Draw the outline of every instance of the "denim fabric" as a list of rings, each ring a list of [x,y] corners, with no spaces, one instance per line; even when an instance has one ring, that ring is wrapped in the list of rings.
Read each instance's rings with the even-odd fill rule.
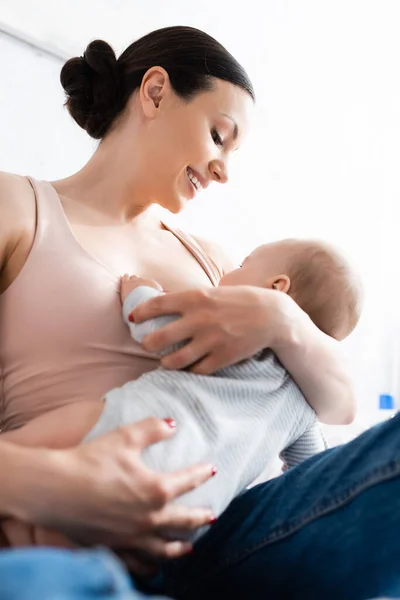
[[[400,414],[387,422],[369,430],[348,444],[322,452],[274,480],[258,485],[235,499],[206,536],[200,540],[191,556],[165,566],[165,593],[183,600],[220,600],[224,598],[231,600],[362,600],[384,596],[400,598]]]
[[[107,550],[74,551],[55,549],[41,549],[35,548],[0,551],[0,600],[145,600],[144,596],[133,588],[133,584],[119,561]]]
[[[236,498],[208,533],[197,543],[193,555],[165,564],[161,577],[148,582],[146,593],[164,593],[179,600],[361,600],[376,598],[400,598],[400,414],[385,423],[375,427],[348,444],[328,450],[310,459],[276,479],[255,487]],[[144,596],[136,590],[120,563],[107,551],[77,551],[30,549],[0,552],[0,600],[91,600],[96,598],[110,600],[143,600]]]

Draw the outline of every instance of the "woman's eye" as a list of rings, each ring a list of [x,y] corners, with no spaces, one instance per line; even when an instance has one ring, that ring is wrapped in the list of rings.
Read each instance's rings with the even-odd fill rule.
[[[223,146],[223,141],[217,129],[215,128],[213,128],[211,133],[214,143],[219,146]]]

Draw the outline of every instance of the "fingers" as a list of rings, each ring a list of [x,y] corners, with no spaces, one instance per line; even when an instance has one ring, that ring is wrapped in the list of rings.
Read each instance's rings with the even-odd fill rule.
[[[160,509],[176,498],[196,488],[217,473],[217,468],[211,465],[198,465],[186,469],[163,475],[159,473],[148,471],[142,485],[148,507],[152,509]],[[150,516],[148,524],[152,524]]]
[[[216,518],[210,509],[202,508],[191,508],[181,505],[173,504],[175,505],[168,505],[161,510],[155,513],[150,517],[155,528],[159,530],[170,530],[186,532],[190,531],[213,524],[216,520]]]
[[[157,290],[161,292],[163,292],[164,291],[161,285],[155,280],[147,280],[148,284],[150,284],[150,287],[152,287]]]
[[[11,547],[11,545],[5,534],[0,527],[0,551],[5,548]]]
[[[220,349],[220,337],[218,332],[214,330],[205,329],[203,324],[202,330],[200,326],[195,327],[187,338],[192,338],[189,342],[174,352],[165,356],[161,359],[161,363],[164,368],[171,369],[182,369],[193,365],[192,371],[196,368],[198,362],[205,360],[209,356],[218,356],[218,369],[219,367],[221,356],[224,349]],[[210,363],[214,365],[214,360]],[[158,332],[162,332],[161,328]],[[209,374],[204,372],[203,374]]]
[[[56,531],[49,530],[41,528],[35,527],[35,545],[40,546],[46,546],[63,548],[76,549],[77,545],[70,540],[70,539]]]
[[[125,444],[132,447],[132,449],[141,450],[148,446],[169,438],[174,434],[174,430],[175,424],[173,420],[169,419],[148,418],[128,426],[121,427],[107,435],[111,436],[115,433],[115,437],[119,437],[124,439]]]
[[[201,375],[209,375],[215,372],[215,370],[224,368],[229,365],[221,363],[219,356],[218,365],[216,369],[216,362],[214,354],[206,356],[201,360],[200,360],[190,368],[190,372]]]
[[[216,467],[209,464],[201,464],[177,471],[172,473],[164,474],[152,472],[149,470],[146,474],[146,479],[143,483],[143,488],[148,506],[154,509],[160,509],[176,498],[198,487],[207,481],[218,472]],[[152,518],[149,516],[150,525],[152,525]]]
[[[2,522],[2,533],[7,541],[9,546],[14,547],[22,547],[35,545],[34,526],[14,519],[7,519]]]
[[[177,319],[177,320],[165,325],[159,329],[144,337],[142,344],[143,348],[149,352],[159,352],[175,344],[186,340],[190,338],[195,327],[188,319],[182,318]]]
[[[190,491],[198,487],[207,481],[217,473],[217,470],[215,466],[208,464],[202,464],[186,468],[175,472],[162,475],[158,473],[154,475],[157,477],[158,485],[161,491],[160,498],[165,501],[159,505],[161,506]]]
[[[203,464],[193,466],[171,473],[163,474],[153,472],[145,467],[141,460],[136,466],[141,469],[142,477],[141,484],[142,494],[148,504],[149,508],[160,508],[176,498],[194,489],[211,478],[217,471],[213,465]],[[124,437],[126,443],[136,450],[141,450],[150,445],[159,442],[172,436],[176,426],[175,421],[168,418],[164,419],[149,418],[133,425],[119,428],[117,432]]]
[[[183,369],[191,366],[205,358],[212,349],[212,346],[207,339],[193,339],[184,346],[172,353],[161,358],[161,363],[164,368],[169,369]]]
[[[182,292],[174,292],[151,299],[137,306],[132,313],[135,324],[161,315],[181,313],[185,310],[193,306],[203,303],[208,300],[208,290],[189,290]]]
[[[237,355],[235,356],[231,355],[231,353],[223,352],[223,350],[217,352],[215,349],[212,353],[205,356],[200,360],[195,363],[190,369],[190,372],[201,375],[209,375],[215,373],[216,371],[227,367],[238,361]],[[164,358],[162,364],[164,366]],[[174,368],[181,368],[179,367],[171,367]]]
[[[149,536],[144,536],[135,540],[135,548],[147,554],[151,559],[172,559],[177,558],[192,551],[192,545],[190,542],[186,541],[173,540],[173,541],[166,540],[161,537],[154,535],[147,535]]]
[[[121,284],[126,285],[132,290],[138,287],[143,286],[151,287],[159,291],[163,292],[162,286],[156,281],[152,279],[148,279],[144,278],[134,275],[128,276],[130,275],[124,275],[121,279]]]
[[[126,565],[129,571],[137,575],[153,575],[157,573],[159,569],[159,560],[174,559],[192,552],[193,548],[191,542],[177,541],[168,541],[158,536],[150,535],[134,540],[134,548],[127,550],[118,550],[117,553],[119,557]]]

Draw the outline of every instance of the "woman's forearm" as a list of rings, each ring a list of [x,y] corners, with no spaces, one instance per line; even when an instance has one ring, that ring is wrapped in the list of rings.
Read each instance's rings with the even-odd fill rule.
[[[19,446],[2,440],[0,435],[0,517],[12,517],[24,519],[26,517],[25,510],[26,499],[30,496],[30,481],[35,482],[36,490],[41,486],[37,485],[41,478],[45,476],[46,466],[42,451],[25,448]],[[51,464],[48,460],[47,465],[50,469]],[[51,472],[47,477],[51,480]]]
[[[277,342],[272,348],[298,385],[309,403],[315,411],[320,421],[327,424],[348,424],[352,422],[355,416],[356,404],[353,387],[338,342],[325,334],[316,327],[311,320],[290,298],[286,297],[294,306],[288,306],[287,332],[282,332],[281,338],[277,337]]]
[[[26,446],[59,449],[70,448],[78,445],[95,424],[100,416],[103,409],[103,402],[99,400],[89,400],[67,405],[53,410],[37,417],[19,429],[4,433],[0,439],[15,444]]]
[[[208,525],[214,517],[208,508],[187,508],[183,506],[171,506],[174,500],[209,480],[214,473],[211,464],[204,464],[165,474],[153,473],[144,467],[141,458],[143,450],[151,445],[171,438],[175,431],[166,420],[147,419],[126,427],[119,428],[92,441],[67,450],[23,447],[0,439],[0,516],[4,518],[10,517],[26,522],[58,530],[69,537],[85,543],[100,543],[122,547],[134,547],[143,550],[142,544],[161,544],[161,555],[158,545],[157,558],[170,556],[170,545],[175,543],[175,556],[187,553],[187,545],[168,540],[160,542],[159,528],[183,531]]]
[[[14,505],[17,498],[18,476],[20,461],[19,448],[11,444],[4,442],[0,440],[0,518],[9,517],[14,516]]]

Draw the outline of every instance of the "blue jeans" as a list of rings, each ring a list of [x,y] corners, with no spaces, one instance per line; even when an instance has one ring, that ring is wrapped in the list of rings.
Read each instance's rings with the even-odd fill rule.
[[[382,596],[400,598],[400,415],[366,432],[350,443],[321,453],[276,479],[253,488],[235,499],[206,536],[198,542],[192,555],[165,565],[163,569],[162,586],[142,585],[143,593],[162,593],[180,600],[365,600]],[[120,590],[115,583],[102,595],[94,588],[102,578],[109,582],[109,570],[99,563],[90,569],[71,568],[71,558],[56,582],[49,583],[49,575],[54,571],[51,551],[25,551],[25,567],[13,573],[13,551],[0,554],[0,592],[5,581],[22,591],[29,573],[30,581],[36,580],[37,595],[9,592],[8,596],[0,596],[0,600],[46,600],[47,586],[57,583],[60,595],[47,596],[59,600],[88,600],[92,598],[105,598],[109,600],[139,600],[138,592],[130,590],[129,580],[118,566]],[[48,552],[48,565],[44,565],[42,552]],[[53,551],[59,562],[64,551]],[[8,560],[8,569],[3,565]]]
[[[111,553],[105,550],[77,551],[41,548],[42,549],[20,549],[0,552],[0,600],[142,600],[146,600],[145,596],[135,590],[132,582],[123,567]],[[160,597],[156,597],[160,600],[168,600]]]

